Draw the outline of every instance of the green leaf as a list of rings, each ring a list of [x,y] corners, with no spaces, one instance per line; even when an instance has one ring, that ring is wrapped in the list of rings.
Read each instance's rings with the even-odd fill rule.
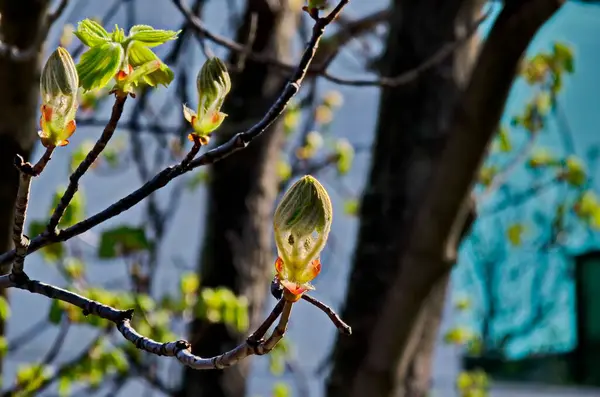
[[[4,357],[8,351],[8,342],[5,336],[0,336],[0,357]]]
[[[83,277],[85,270],[85,263],[79,259],[74,257],[70,257],[65,259],[64,269],[68,276],[73,280],[81,279]]]
[[[9,304],[5,297],[1,296],[0,297],[0,319],[4,321],[8,319],[9,318],[11,313]]]
[[[60,397],[66,397],[70,395],[71,394],[71,390],[72,380],[67,376],[62,376],[59,378],[58,385],[58,392]]]
[[[110,40],[110,36],[106,30],[98,23],[90,19],[86,19],[78,23],[77,29],[74,33],[83,43],[89,47],[93,47],[100,46],[106,43]]]
[[[121,45],[107,42],[103,45],[91,48],[83,54],[77,67],[77,71],[79,75],[80,82],[80,86],[87,90],[91,90],[104,87],[116,74],[123,60],[124,52]]]
[[[554,43],[553,48],[554,55],[556,60],[560,62],[565,71],[569,73],[574,73],[574,61],[573,50],[565,44],[561,43]]]
[[[73,151],[71,155],[70,170],[71,173],[75,171],[77,167],[81,164],[88,154],[92,149],[94,145],[94,141],[86,140],[81,144]]]
[[[563,179],[573,186],[580,187],[584,185],[587,180],[587,175],[585,167],[582,161],[578,157],[574,156],[569,156],[566,161],[564,170],[562,176]]]
[[[64,245],[61,241],[61,243],[54,243],[43,247],[40,252],[44,260],[50,263],[55,263],[65,256],[65,250]],[[45,231],[47,222],[33,221],[29,224],[29,236],[35,236],[39,235]]]
[[[126,255],[134,252],[148,250],[151,246],[151,242],[147,239],[145,231],[143,228],[139,228],[126,226],[121,226],[105,231],[101,234],[98,256],[103,259],[110,259],[115,258],[121,255]]]
[[[535,99],[537,107],[537,110],[540,115],[547,115],[551,107],[552,101],[552,99],[550,93],[546,91],[542,91],[537,95]]]
[[[70,203],[65,210],[64,214],[59,222],[59,226],[63,228],[69,227],[83,220],[85,215],[85,201],[82,190],[78,190],[73,197]],[[53,210],[59,203],[66,189],[64,188],[59,188],[54,195],[50,212],[50,216],[52,214]]]
[[[288,161],[284,160],[285,159],[281,159],[277,162],[276,169],[276,170],[278,177],[280,181],[287,181],[292,175],[292,168]]]
[[[199,186],[208,182],[209,180],[209,174],[207,171],[203,170],[197,170],[193,175],[187,182],[187,188],[191,191],[195,191]]]
[[[506,234],[509,241],[513,246],[520,246],[522,243],[522,236],[525,229],[523,225],[518,223],[512,225],[510,225],[507,230]]]
[[[61,305],[58,300],[52,300],[52,301],[48,315],[48,321],[53,324],[56,324],[54,325],[60,324],[61,320],[62,320],[63,312]]]
[[[153,61],[160,60],[154,52],[141,43],[133,41],[128,47],[127,53],[129,62],[134,69]],[[143,81],[150,86],[155,86],[161,84],[167,86],[171,83],[174,78],[174,74],[168,66],[161,62],[161,67],[157,70],[143,77]]]
[[[338,159],[337,164],[338,174],[345,175],[349,171],[352,166],[355,154],[353,146],[345,139],[340,139],[337,143],[335,148]]]
[[[344,201],[344,213],[347,215],[352,216],[356,216],[358,212],[359,208],[359,201],[355,199],[349,199]]]
[[[124,30],[118,27],[119,26],[115,24],[115,28],[112,33],[112,38],[113,42],[118,43],[123,43],[125,40],[125,35]]]
[[[183,295],[187,295],[195,293],[199,287],[199,279],[197,273],[193,272],[182,275],[180,283],[180,290]]]
[[[506,127],[502,126],[499,131],[498,136],[499,148],[501,152],[510,152],[512,149],[512,145],[510,140],[509,131]]]
[[[291,392],[290,388],[288,384],[283,382],[277,382],[273,387],[273,397],[287,397],[291,396]]]
[[[532,153],[528,162],[528,166],[532,168],[538,168],[548,166],[558,165],[558,162],[555,156],[546,148],[537,148]]]
[[[159,30],[147,25],[134,25],[130,30],[129,35],[129,39],[142,44],[148,47],[152,47],[160,45],[172,40],[176,39],[179,32],[168,30]]]

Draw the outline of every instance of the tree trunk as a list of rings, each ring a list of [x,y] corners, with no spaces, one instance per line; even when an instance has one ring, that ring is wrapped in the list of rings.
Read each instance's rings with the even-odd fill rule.
[[[430,356],[435,338],[425,337],[436,331],[439,321],[427,322],[434,314],[437,318],[443,299],[439,286],[447,280],[469,212],[469,197],[480,166],[495,132],[524,51],[541,25],[561,7],[563,0],[509,0],[496,20],[478,56],[476,65],[471,73],[454,73],[461,69],[450,60],[411,85],[394,90],[384,90],[371,182],[364,198],[361,229],[345,314],[352,326],[356,327],[360,337],[338,341],[335,350],[335,365],[329,383],[329,396],[360,397],[368,395],[376,397],[400,396],[423,397],[427,394],[430,366],[415,372],[424,352]],[[415,52],[432,37],[430,29],[452,35],[452,20],[445,20],[459,10],[457,4],[446,10],[453,2],[447,1],[442,8],[434,1],[419,2],[398,0],[386,56],[387,72],[402,72],[402,59],[418,63]],[[479,4],[466,1],[463,15],[479,8]],[[468,83],[459,91],[456,76],[468,76]],[[442,103],[442,98],[450,99],[451,109]],[[386,238],[383,244],[374,236],[378,233]],[[426,9],[440,10],[429,16]],[[394,224],[384,222],[385,218],[393,220]],[[388,247],[386,256],[379,252]],[[461,24],[460,16],[455,23]]]
[[[365,191],[360,212],[360,227],[349,286],[342,316],[353,328],[353,336],[338,338],[334,350],[334,365],[327,386],[328,397],[352,396],[353,384],[349,379],[354,379],[363,364],[372,338],[373,326],[381,315],[381,310],[393,280],[402,270],[398,265],[398,259],[402,254],[416,214],[425,194],[447,138],[447,128],[450,116],[469,73],[476,47],[475,44],[463,47],[409,84],[383,89],[370,176]],[[394,76],[418,66],[430,58],[442,47],[464,36],[477,18],[481,1],[396,0],[393,6],[386,52],[381,62],[383,76]],[[447,283],[446,277],[437,282],[436,293],[432,293],[422,310],[397,368],[389,368],[389,373],[381,375],[372,396],[393,396],[396,388],[399,396],[422,396],[429,388],[431,354],[437,335]]]
[[[227,287],[237,294],[249,299],[250,328],[254,328],[262,321],[263,309],[273,268],[272,223],[273,207],[278,191],[276,168],[283,144],[283,130],[280,121],[273,126],[247,148],[228,159],[212,166],[208,191],[208,217],[199,270],[202,287]],[[233,88],[226,102],[225,112],[230,115],[215,137],[221,144],[235,133],[249,127],[262,117],[278,95],[286,80],[279,72],[264,64],[247,61],[243,72],[233,77]],[[288,1],[248,0],[243,23],[237,34],[238,42],[248,41],[252,13],[257,17],[253,51],[260,53],[266,52],[288,62],[293,37],[296,32],[298,13],[294,11]],[[197,397],[244,397],[249,362],[245,361],[223,371],[185,371],[183,395]],[[190,329],[194,355],[214,356],[232,348],[247,337],[221,324],[212,324],[197,318]],[[232,64],[237,64],[237,57],[233,55]]]
[[[40,55],[38,37],[45,23],[47,0],[0,0],[0,13],[2,20],[0,26],[0,39],[3,44],[25,50],[35,47],[34,55],[25,60],[15,60],[5,54],[0,54],[0,127],[0,197],[0,253],[12,249],[12,229],[16,196],[19,182],[18,172],[14,165],[15,154],[19,154],[28,160],[37,135],[36,117],[39,92]],[[10,270],[10,265],[2,265],[0,269],[0,273],[5,274]],[[0,319],[0,336],[5,334],[5,323]],[[1,290],[0,294],[6,295],[6,290]]]

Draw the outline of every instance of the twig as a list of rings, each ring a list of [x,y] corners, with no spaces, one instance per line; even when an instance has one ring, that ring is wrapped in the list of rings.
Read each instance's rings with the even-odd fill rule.
[[[32,177],[39,175],[43,170],[51,158],[55,146],[51,146],[46,149],[44,154],[34,166],[27,162],[18,154],[15,159],[15,165],[19,172],[20,176],[19,185],[15,206],[15,215],[13,229],[13,239],[16,254],[14,260],[12,268],[12,272],[17,273],[22,273],[24,268],[24,261],[26,256],[30,241],[28,237],[24,235],[24,228],[29,200]]]
[[[164,169],[153,178],[137,190],[100,212],[64,230],[57,231],[50,228],[44,233],[31,240],[27,255],[51,243],[64,241],[81,234],[109,219],[133,207],[157,190],[165,186],[173,179],[196,168],[215,163],[244,148],[260,135],[282,114],[289,102],[298,92],[317,49],[320,40],[324,33],[325,28],[337,17],[349,0],[341,0],[335,8],[328,16],[318,19],[313,28],[312,36],[305,50],[298,66],[290,81],[285,87],[281,94],[262,119],[249,129],[233,136],[230,140],[198,157],[186,165],[182,163]],[[5,263],[15,258],[15,251],[13,250],[0,255],[0,263]],[[56,226],[57,222],[50,221],[52,225]],[[77,185],[71,182],[70,187]],[[68,189],[63,198],[69,193]]]
[[[332,308],[317,299],[306,294],[302,295],[302,299],[313,305],[323,311],[330,319],[341,333],[348,335],[352,335],[352,330],[350,326],[346,324]]]
[[[20,172],[19,186],[15,206],[15,213],[13,229],[13,243],[14,241],[16,255],[12,267],[12,272],[17,273],[23,273],[25,256],[26,256],[29,245],[29,238],[25,236],[23,232],[29,200],[32,175],[25,171],[25,164],[22,157],[17,156],[14,163]]]
[[[408,83],[417,79],[421,74],[442,62],[452,55],[456,50],[470,39],[477,31],[480,25],[488,18],[491,13],[491,8],[486,13],[473,24],[462,37],[441,47],[432,56],[416,67],[393,77],[381,77],[374,79],[355,79],[343,78],[335,76],[326,71],[321,72],[322,77],[336,84],[358,87],[378,86],[383,87],[396,87]]]
[[[86,173],[102,152],[113,135],[123,111],[127,96],[116,94],[110,120],[107,124],[101,136],[83,161],[79,165],[75,171],[70,177],[70,181],[68,186],[59,203],[55,209],[47,226],[48,233],[55,233],[59,222],[78,189],[80,179]]]
[[[69,1],[70,0],[61,0],[61,1],[57,7],[54,11],[48,14],[46,21],[47,27],[46,29],[49,29],[60,17],[63,13],[68,5]]]

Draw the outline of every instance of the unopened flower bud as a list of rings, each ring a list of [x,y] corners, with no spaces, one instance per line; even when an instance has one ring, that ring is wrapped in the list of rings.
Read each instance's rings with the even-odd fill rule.
[[[199,103],[197,113],[184,105],[184,117],[192,124],[195,134],[207,141],[208,136],[221,125],[227,115],[220,111],[225,99],[231,88],[231,80],[225,65],[218,57],[213,57],[205,62],[198,75],[197,80],[198,99]]]
[[[79,81],[75,65],[69,53],[66,49],[59,47],[49,58],[43,69],[40,81],[40,91],[42,99],[40,125],[41,130],[39,134],[44,146],[63,146],[68,144],[68,139],[75,130],[75,115],[77,108],[77,93]]]
[[[332,223],[332,208],[329,196],[324,187],[312,176],[304,176],[293,185],[285,194],[276,210],[274,218],[274,226],[275,238],[279,256],[275,264],[279,280],[284,287],[294,295],[300,296],[305,291],[314,288],[308,283],[319,274],[321,267],[319,256],[326,243]]]

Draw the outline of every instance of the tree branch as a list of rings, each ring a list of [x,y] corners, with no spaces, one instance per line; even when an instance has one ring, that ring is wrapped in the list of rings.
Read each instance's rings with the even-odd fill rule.
[[[311,39],[307,45],[299,64],[289,83],[285,87],[280,95],[262,119],[249,129],[235,135],[227,142],[203,154],[187,164],[182,162],[177,165],[165,168],[140,188],[98,213],[66,229],[58,231],[49,227],[47,231],[31,240],[27,255],[51,243],[65,241],[77,236],[131,208],[159,189],[165,186],[173,179],[197,168],[217,162],[244,148],[265,131],[283,112],[292,98],[297,94],[305,77],[326,28],[339,14],[349,0],[340,0],[336,8],[327,16],[317,20],[314,25]],[[117,98],[113,111],[113,115],[102,136],[94,148],[71,177],[71,182],[68,189],[56,210],[49,225],[55,227],[75,192],[81,175],[89,168],[88,157],[102,144],[103,137],[110,134],[109,139],[114,130],[109,128],[114,120],[115,127],[120,116],[125,99],[121,99],[123,103]],[[15,249],[0,255],[0,264],[13,260],[15,256]]]
[[[297,94],[310,66],[326,27],[337,17],[349,0],[339,0],[338,4],[327,16],[321,17],[316,16],[311,38],[291,79],[275,102],[260,121],[248,130],[237,134],[224,144],[194,159],[200,148],[197,141],[188,154],[178,165],[166,168],[139,189],[101,212],[65,230],[56,231],[60,219],[77,190],[79,181],[98,157],[112,136],[123,111],[126,96],[117,95],[110,120],[96,144],[70,178],[70,184],[53,214],[46,231],[31,242],[26,253],[22,247],[17,251],[13,250],[2,255],[0,261],[12,260],[17,257],[23,257],[47,244],[57,241],[65,241],[132,207],[177,177],[198,167],[214,163],[246,147],[278,118],[284,110],[292,97]],[[139,349],[156,355],[174,357],[183,364],[198,370],[213,369],[220,369],[233,365],[251,355],[261,355],[269,353],[283,337],[286,331],[293,302],[286,293],[262,325],[243,343],[226,353],[210,358],[202,358],[191,353],[191,344],[184,340],[162,343],[152,340],[138,333],[131,325],[133,310],[119,310],[70,291],[29,278],[22,270],[8,275],[0,276],[0,288],[17,288],[72,304],[83,310],[84,315],[94,315],[113,322],[124,338],[133,343]],[[279,316],[279,322],[269,337],[264,341],[264,335]],[[317,305],[332,318],[339,318],[324,304]],[[20,209],[16,212],[21,213],[24,221],[24,211]],[[19,230],[22,235],[22,221]],[[26,208],[26,204],[16,206]]]
[[[24,261],[26,256],[30,241],[28,237],[24,235],[24,227],[29,200],[32,177],[37,176],[42,172],[49,161],[54,150],[54,146],[50,146],[46,150],[44,154],[37,163],[33,166],[29,163],[24,161],[20,154],[15,157],[15,165],[20,174],[19,186],[15,206],[15,215],[13,229],[13,239],[16,254],[12,268],[12,273],[22,273],[24,268]]]

